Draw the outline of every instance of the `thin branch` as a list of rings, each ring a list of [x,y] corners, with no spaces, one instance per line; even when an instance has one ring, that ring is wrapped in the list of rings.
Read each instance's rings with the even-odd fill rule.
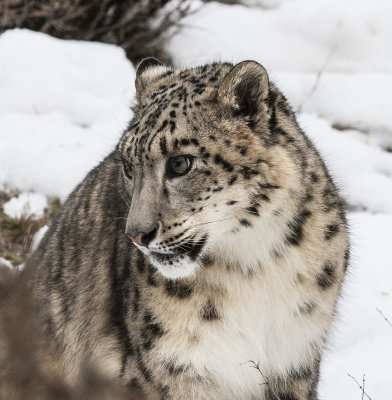
[[[302,112],[302,110],[305,104],[311,97],[316,91],[319,85],[320,81],[334,54],[338,46],[339,45],[335,44],[327,56],[321,69],[317,72],[316,77],[316,78],[312,87],[308,94],[298,108],[298,113]]]
[[[380,309],[376,308],[376,310],[380,313],[383,318],[388,324],[389,325],[392,327],[392,324],[391,323],[383,313]]]
[[[347,375],[351,378],[352,378],[361,390],[362,392],[362,400],[364,399],[364,396],[366,396],[368,400],[371,400],[371,398],[365,391],[365,375],[363,375],[362,384],[362,386],[352,375],[348,374]]]
[[[274,391],[270,384],[269,380],[263,373],[260,368],[260,364],[258,361],[257,363],[252,360],[242,363],[241,365],[246,364],[252,364],[249,366],[257,370],[262,377],[264,381],[263,383],[262,381],[262,385],[267,385],[269,389],[275,398],[277,400],[281,400],[281,399],[278,394]]]
[[[361,400],[364,400],[365,382],[365,373],[363,376],[362,383],[363,383],[362,388],[363,386],[362,396]]]

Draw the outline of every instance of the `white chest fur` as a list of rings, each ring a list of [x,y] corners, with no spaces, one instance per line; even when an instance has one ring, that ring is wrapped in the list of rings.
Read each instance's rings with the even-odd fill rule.
[[[265,387],[265,381],[276,376],[286,376],[292,371],[308,365],[308,360],[322,343],[322,335],[325,325],[311,315],[300,315],[297,308],[305,301],[303,292],[297,290],[294,273],[288,273],[284,276],[277,271],[265,270],[258,274],[246,276],[236,271],[223,271],[217,265],[203,272],[205,278],[186,307],[177,313],[178,322],[171,326],[171,330],[162,342],[159,351],[164,360],[169,359],[189,368],[183,376],[208,378],[220,388],[213,398],[239,399],[259,398]],[[200,310],[207,301],[211,301],[216,309],[219,318],[211,320],[200,320]],[[259,363],[261,373],[252,367],[252,362]],[[203,289],[203,295],[198,294],[198,289]],[[281,264],[275,268],[285,268]]]
[[[283,249],[282,242],[284,235],[281,227],[287,225],[264,219],[246,233],[226,237],[222,243],[215,243],[215,261],[212,266],[198,269],[192,283],[193,295],[182,304],[167,298],[161,306],[165,311],[164,321],[168,322],[168,330],[156,350],[162,363],[170,361],[182,367],[183,379],[199,381],[201,376],[213,383],[209,391],[216,389],[214,396],[204,398],[225,399],[260,399],[266,387],[265,383],[277,377],[288,377],[290,373],[308,367],[322,346],[325,334],[329,327],[333,310],[333,302],[326,305],[318,297],[318,291],[305,283],[312,280],[313,252],[300,247],[290,247],[274,257],[272,249]],[[201,311],[209,302],[214,306],[218,318],[201,319]],[[305,312],[308,304],[318,305],[314,311]],[[252,362],[259,365],[260,371],[252,367]],[[298,282],[299,272],[305,282]]]

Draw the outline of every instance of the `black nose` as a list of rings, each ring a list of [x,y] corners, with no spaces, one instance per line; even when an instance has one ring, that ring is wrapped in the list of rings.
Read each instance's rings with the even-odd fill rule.
[[[157,223],[151,231],[147,233],[138,233],[132,232],[128,233],[128,237],[133,241],[139,245],[142,246],[147,247],[150,243],[156,236],[159,228],[159,224]]]
[[[149,233],[143,234],[142,233],[141,241],[142,245],[146,247],[148,247],[148,246],[152,240],[156,237],[158,230],[158,224],[156,224],[153,230],[152,229]]]

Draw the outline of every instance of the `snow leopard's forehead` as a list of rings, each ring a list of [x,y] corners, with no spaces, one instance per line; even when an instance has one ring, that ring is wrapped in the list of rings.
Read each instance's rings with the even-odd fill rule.
[[[170,151],[183,146],[197,146],[198,140],[203,133],[199,124],[207,115],[207,109],[202,103],[207,99],[212,99],[221,81],[231,68],[232,64],[213,64],[186,70],[169,70],[163,73],[147,88],[145,96],[141,96],[135,109],[135,115],[119,144],[119,149],[123,157],[129,161],[147,163],[155,151],[161,152],[155,155],[165,157]]]

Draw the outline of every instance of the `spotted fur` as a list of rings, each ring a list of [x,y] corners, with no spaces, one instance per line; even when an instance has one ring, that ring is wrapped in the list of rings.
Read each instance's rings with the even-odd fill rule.
[[[191,69],[174,70],[148,58],[138,69],[136,83],[137,92],[133,118],[114,152],[89,174],[70,196],[60,211],[33,258],[38,267],[35,288],[48,338],[54,342],[69,379],[77,379],[80,367],[86,359],[93,360],[110,375],[120,377],[126,385],[137,382],[151,399],[249,399],[316,400],[319,365],[349,259],[348,235],[344,212],[338,193],[319,155],[297,124],[295,116],[283,95],[270,81],[264,68],[255,62],[247,61],[236,65],[217,63]],[[180,155],[188,156],[190,169],[179,177],[168,172],[169,159]],[[140,234],[145,245],[133,238]]]

